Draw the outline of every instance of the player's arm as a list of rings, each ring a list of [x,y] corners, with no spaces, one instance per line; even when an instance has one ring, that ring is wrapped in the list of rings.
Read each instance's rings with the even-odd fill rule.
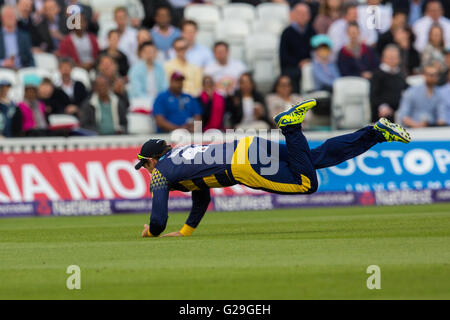
[[[210,194],[210,188],[205,190],[198,190],[192,192],[192,199],[193,203],[191,211],[189,216],[184,225],[179,232],[170,233],[163,236],[189,236],[192,234],[199,224],[207,210],[211,199]]]
[[[169,187],[167,179],[161,175],[157,177],[152,177],[151,190],[153,195],[152,204],[152,212],[150,218],[150,224],[144,226],[144,230],[141,235],[144,237],[157,237],[163,232],[166,227],[167,222],[168,218],[168,209]]]

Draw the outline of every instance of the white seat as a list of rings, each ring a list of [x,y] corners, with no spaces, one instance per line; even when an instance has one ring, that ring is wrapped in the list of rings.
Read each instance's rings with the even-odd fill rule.
[[[125,6],[125,8],[127,4],[127,0],[93,0],[95,1],[91,1],[91,5],[94,11],[100,12],[102,13],[109,12],[113,12],[115,8],[121,6]]]
[[[267,2],[260,4],[256,7],[256,11],[259,19],[264,20],[272,20],[277,19],[285,25],[289,24],[290,16],[290,10],[288,4]]]
[[[83,83],[87,90],[90,90],[91,88],[91,82],[89,74],[86,70],[78,67],[74,67],[71,74],[73,79],[81,82],[82,83]]]
[[[51,129],[55,130],[60,129],[71,129],[79,127],[79,121],[76,117],[72,115],[60,114],[51,114],[48,119],[50,128]]]
[[[144,113],[144,112],[149,114],[152,112],[153,108],[153,103],[152,99],[144,98],[133,98],[132,100],[131,98],[129,110],[132,112],[139,112]]]
[[[356,77],[343,77],[338,79],[334,82],[333,89],[332,116],[332,123],[333,129],[356,129],[368,124],[371,119],[370,103],[369,99],[370,83],[367,79]]]
[[[58,70],[58,61],[55,55],[48,53],[37,53],[33,54],[36,67],[38,68],[45,69],[51,72]]]
[[[245,41],[250,32],[248,24],[244,20],[230,19],[225,19],[217,23],[215,30],[215,39],[228,42],[230,46],[230,56],[235,59],[244,60],[245,58]]]
[[[425,83],[425,79],[424,75],[411,75],[406,78],[406,81],[409,86],[415,86],[420,85]]]
[[[285,29],[285,25],[279,20],[275,19],[269,19],[265,20],[261,19],[257,19],[252,22],[252,31],[256,33],[270,33],[275,35],[280,36],[284,29]]]
[[[219,7],[222,7],[230,3],[230,0],[210,0],[211,3]]]
[[[35,67],[29,67],[27,68],[19,69],[17,73],[18,81],[19,84],[22,85],[24,80],[25,75],[34,74],[38,76],[43,79],[44,78],[48,78],[53,79],[52,74],[49,70],[41,68]]]
[[[9,90],[8,97],[15,102],[19,102],[21,99],[20,94],[19,96],[20,90],[19,91],[18,88],[17,83],[18,85],[17,77],[17,73],[13,70],[4,68],[0,68],[0,80],[6,80],[11,83],[11,89]]]
[[[225,5],[222,10],[224,19],[238,19],[247,21],[250,24],[256,17],[256,12],[255,7],[251,5],[246,3],[232,3]]]
[[[314,81],[312,64],[310,63],[305,63],[302,68],[301,89],[301,93],[304,94],[311,92],[315,89],[315,85]]]
[[[184,13],[184,17],[191,20],[195,21],[198,25],[200,31],[208,31],[213,32],[215,24],[221,20],[220,11],[218,7],[214,5],[198,4],[194,4],[185,8]]]
[[[138,113],[129,112],[127,115],[128,125],[128,133],[131,134],[151,134],[156,132],[156,125],[154,119],[154,118],[149,115]]]

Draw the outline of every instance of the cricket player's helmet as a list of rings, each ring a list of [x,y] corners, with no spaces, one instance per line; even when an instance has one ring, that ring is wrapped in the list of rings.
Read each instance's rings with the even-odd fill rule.
[[[157,158],[166,150],[167,146],[167,144],[165,140],[159,139],[150,139],[142,145],[141,150],[137,157],[140,161],[136,164],[135,169],[138,170],[150,159],[153,158]]]

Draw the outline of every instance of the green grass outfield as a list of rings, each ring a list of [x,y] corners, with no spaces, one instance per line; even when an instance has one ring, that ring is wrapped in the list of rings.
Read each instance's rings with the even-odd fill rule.
[[[427,206],[371,207],[284,210],[255,212],[208,213],[194,235],[188,238],[169,238],[141,239],[140,233],[149,215],[124,215],[93,217],[63,217],[0,219],[0,299],[329,299],[450,299],[450,204]],[[81,268],[81,290],[67,290],[66,285],[66,268],[73,263]],[[368,265],[378,265],[381,269],[381,290],[369,290],[366,285]],[[175,231],[184,224],[187,214],[171,214],[167,231]]]

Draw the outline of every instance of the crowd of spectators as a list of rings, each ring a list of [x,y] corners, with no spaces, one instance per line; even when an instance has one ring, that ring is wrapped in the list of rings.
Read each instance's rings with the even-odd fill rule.
[[[335,79],[347,76],[361,77],[370,81],[370,100],[373,122],[381,116],[398,121],[409,127],[450,126],[450,0],[398,0],[392,1],[370,0],[365,1],[335,0],[272,0],[290,6],[290,22],[279,36],[279,58],[280,74],[274,73],[272,92],[264,94],[259,90],[251,71],[244,61],[230,57],[230,44],[225,41],[217,41],[210,48],[197,42],[199,26],[195,21],[184,18],[184,9],[193,3],[210,4],[209,0],[141,0],[144,15],[131,15],[128,6],[114,8],[113,16],[116,26],[103,35],[99,31],[102,26],[98,13],[86,2],[74,0],[0,0],[1,12],[0,45],[0,65],[2,69],[18,70],[35,66],[34,56],[41,53],[53,54],[58,60],[58,81],[35,74],[26,74],[22,80],[23,96],[11,100],[12,81],[0,76],[0,137],[67,135],[67,130],[51,128],[49,121],[50,115],[71,115],[79,121],[79,128],[69,134],[92,135],[126,134],[128,130],[127,113],[131,112],[131,102],[137,99],[148,101],[158,132],[169,132],[180,127],[193,131],[193,120],[203,120],[203,129],[250,128],[274,128],[272,117],[301,99],[302,70],[306,64],[311,64],[315,90],[332,92]],[[79,27],[69,29],[67,7],[78,4],[81,13]],[[93,80],[90,85],[74,79],[71,72],[75,68],[85,69]],[[408,85],[407,77],[422,74],[424,81],[412,87]],[[371,28],[370,6],[378,6],[376,26]],[[255,0],[231,1],[256,5],[267,1]]]

